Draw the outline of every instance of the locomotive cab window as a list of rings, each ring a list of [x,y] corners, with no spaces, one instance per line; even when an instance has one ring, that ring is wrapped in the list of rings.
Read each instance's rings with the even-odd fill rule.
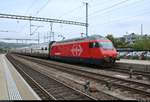
[[[99,43],[97,42],[90,42],[89,44],[89,48],[96,48],[100,47]]]
[[[90,42],[89,44],[89,48],[93,48],[93,42]]]

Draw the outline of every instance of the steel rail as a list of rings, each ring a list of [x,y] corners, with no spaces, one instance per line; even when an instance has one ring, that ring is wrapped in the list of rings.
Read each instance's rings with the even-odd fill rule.
[[[60,70],[65,71],[69,73],[81,75],[85,77],[89,77],[88,78],[103,82],[104,83],[108,83],[106,82],[111,81],[112,85],[115,86],[122,88],[124,88],[128,90],[133,91],[133,90],[138,93],[141,94],[145,95],[149,97],[150,97],[150,92],[145,91],[145,87],[150,89],[150,85],[148,84],[135,81],[121,78],[111,76],[97,73],[91,72],[86,71],[81,69],[73,68],[73,66],[74,65],[70,65],[68,66],[72,66],[72,67],[64,66],[66,64],[61,65],[57,63],[58,64],[54,64],[54,62],[50,62],[49,60],[49,62],[45,60],[43,60],[32,58],[32,60],[30,56],[30,58],[28,57],[19,55],[19,56],[29,60],[36,63],[47,66],[55,68]],[[124,84],[118,83],[119,81],[125,83],[130,84],[128,85],[122,85]],[[143,86],[144,86],[144,89],[138,88],[142,86]],[[134,85],[136,86],[130,87],[129,85]],[[78,67],[80,66],[75,66]],[[103,80],[106,79],[108,80]]]
[[[48,99],[57,100],[49,93],[40,85],[32,78],[24,71],[22,70],[20,64],[15,62],[18,62],[13,58],[11,57],[13,56],[7,56],[8,60],[13,64],[18,71],[28,83],[35,91],[36,93],[37,91],[38,95],[42,98],[40,99],[45,99],[43,100]]]
[[[94,98],[84,93],[80,92],[79,90],[74,89],[66,85],[66,84],[63,83],[58,81],[58,80],[53,79],[46,75],[45,75],[35,70],[34,71],[35,71],[41,74],[41,75],[48,77],[50,80],[55,80],[55,82],[56,82],[62,85],[61,86],[65,86],[63,89],[65,89],[66,86],[70,91],[69,92],[71,92],[71,90],[72,90],[72,92],[75,92],[76,94],[77,95],[78,92],[78,98],[81,99],[83,98],[83,99],[90,99],[91,100],[92,99],[92,100],[97,100]],[[18,60],[14,59],[16,64],[16,61],[18,61],[18,63],[21,63],[23,65],[23,63],[21,61],[18,61]],[[28,67],[29,68],[29,66],[26,65],[26,67]],[[52,96],[55,97],[55,95]],[[30,68],[31,69],[33,70],[32,68]],[[72,89],[70,90],[70,89]],[[47,90],[48,90],[48,89]],[[57,95],[56,95],[57,96]],[[80,98],[79,97],[80,97]],[[57,98],[56,98],[57,99]]]

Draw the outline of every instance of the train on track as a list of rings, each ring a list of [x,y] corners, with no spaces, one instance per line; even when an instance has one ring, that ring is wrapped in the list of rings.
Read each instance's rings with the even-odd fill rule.
[[[107,63],[111,64],[115,63],[115,62],[117,58],[117,54],[118,54],[111,41],[106,38],[99,35],[93,35],[91,36],[80,38],[71,39],[59,41],[52,41],[49,43],[43,43],[38,45],[34,45],[29,47],[19,48],[12,50],[13,54],[14,53],[22,54],[35,57],[48,58],[57,60],[61,60],[71,62],[77,62],[91,64],[98,65],[109,64]]]

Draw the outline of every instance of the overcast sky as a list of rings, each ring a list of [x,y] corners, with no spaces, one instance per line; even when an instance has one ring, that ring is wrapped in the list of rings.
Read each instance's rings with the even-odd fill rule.
[[[89,35],[95,34],[99,34],[100,35],[105,36],[108,34],[112,34],[116,37],[118,37],[122,36],[127,33],[126,32],[130,33],[134,32],[137,33],[141,33],[140,28],[141,24],[143,24],[144,30],[144,34],[150,34],[150,0],[0,0],[0,13],[8,14],[25,15],[35,16],[42,17],[46,17],[54,19],[60,19],[77,21],[81,22],[85,22],[85,3],[82,2],[88,2],[89,4]],[[4,19],[0,18],[0,38],[33,38],[37,38],[37,34],[35,33],[34,35],[30,36],[30,32],[29,21],[16,20],[8,19]],[[84,32],[85,34],[85,27],[71,25],[61,24],[53,24],[53,30],[55,33],[55,39],[57,40],[61,40],[61,38],[57,35],[62,34],[67,38],[81,37],[80,33]],[[42,26],[35,32],[40,32],[40,38],[42,39],[50,30],[50,23],[38,22],[31,21],[32,25]],[[34,32],[36,28],[37,27],[32,27],[32,32]],[[5,31],[10,31],[8,32],[3,32]]]

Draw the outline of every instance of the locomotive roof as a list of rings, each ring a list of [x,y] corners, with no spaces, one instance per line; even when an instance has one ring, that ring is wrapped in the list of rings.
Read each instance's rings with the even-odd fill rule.
[[[104,37],[99,35],[93,35],[91,36],[80,38],[69,39],[65,40],[59,41],[56,43],[61,43],[74,41],[78,41],[91,40],[106,40],[108,39]]]

